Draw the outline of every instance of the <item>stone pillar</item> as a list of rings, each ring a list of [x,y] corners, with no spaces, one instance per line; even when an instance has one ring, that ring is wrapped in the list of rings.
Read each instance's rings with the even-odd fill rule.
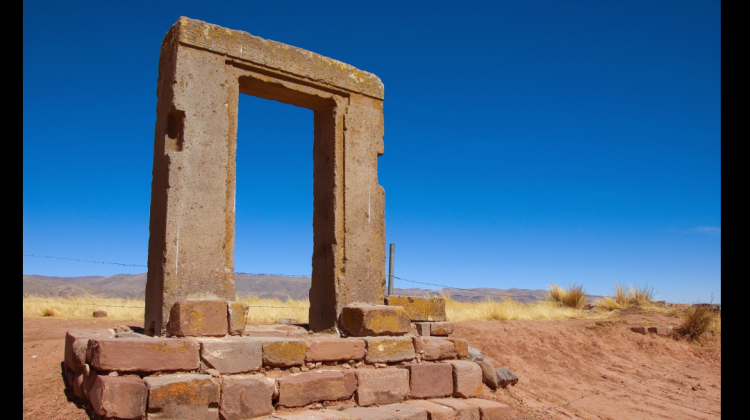
[[[310,326],[313,331],[335,331],[343,307],[352,304],[382,305],[384,296],[385,258],[384,193],[377,179],[377,157],[383,154],[383,85],[377,77],[348,65],[304,50],[203,22],[181,17],[165,36],[160,53],[148,265],[145,329],[163,336],[172,305],[179,300],[234,300],[234,271],[235,163],[238,95],[242,93],[311,109],[314,113],[314,192],[312,274]]]

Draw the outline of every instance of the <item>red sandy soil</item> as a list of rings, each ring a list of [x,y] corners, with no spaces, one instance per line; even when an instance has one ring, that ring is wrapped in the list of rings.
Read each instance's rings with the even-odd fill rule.
[[[458,322],[452,336],[466,339],[471,346],[478,348],[498,367],[507,366],[521,379],[517,385],[493,392],[485,387],[482,397],[510,404],[506,419],[532,418],[547,419],[579,418],[584,419],[713,419],[721,416],[721,333],[709,333],[697,343],[653,335],[642,335],[629,331],[632,325],[677,325],[678,319],[628,310],[605,320]],[[138,326],[141,322],[23,318],[23,417],[31,419],[89,419],[83,408],[64,387],[61,368],[65,330],[76,328],[108,328],[118,325]],[[594,394],[565,405],[568,401]],[[610,390],[631,384],[628,388]]]

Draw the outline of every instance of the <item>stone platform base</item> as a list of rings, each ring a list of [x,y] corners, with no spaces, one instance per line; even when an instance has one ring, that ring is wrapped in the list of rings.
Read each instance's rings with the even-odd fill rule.
[[[247,326],[247,336],[155,338],[129,331],[99,330],[70,330],[66,337],[64,369],[68,383],[76,396],[88,402],[93,412],[104,418],[137,419],[213,419],[236,420],[270,416],[299,416],[287,412],[304,408],[320,408],[310,414],[316,418],[411,419],[451,420],[455,414],[443,418],[434,405],[463,407],[467,404],[485,404],[475,400],[454,400],[476,397],[482,390],[483,372],[481,365],[467,360],[468,346],[464,340],[446,337],[428,337],[416,335],[345,338],[307,333],[300,327],[282,325],[269,327]],[[354,407],[391,406],[368,409],[322,410],[329,405],[342,405]],[[479,417],[470,417],[475,420],[492,419],[492,414],[482,414],[482,407],[478,406]],[[452,397],[440,404],[423,400]]]

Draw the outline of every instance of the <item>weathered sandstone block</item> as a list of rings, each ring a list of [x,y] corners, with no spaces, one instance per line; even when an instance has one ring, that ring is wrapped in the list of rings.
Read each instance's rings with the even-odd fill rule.
[[[241,420],[264,416],[271,414],[274,410],[272,401],[275,388],[273,379],[269,380],[262,375],[258,374],[254,375],[223,376],[221,384],[221,392],[219,409],[222,420]]]
[[[377,404],[388,404],[400,402],[409,397],[409,374],[407,369],[364,369],[355,371],[357,382],[356,400],[358,405],[367,406]]]
[[[479,407],[481,420],[499,420],[505,418],[509,406],[508,405],[492,401],[485,400],[477,398],[472,399],[468,399],[464,401],[467,404]]]
[[[167,326],[167,335],[180,337],[193,336],[225,336],[228,332],[228,314],[226,301],[210,300],[184,300],[175,302],[171,309]]]
[[[189,374],[169,375],[145,377],[144,381],[149,390],[148,405],[148,419],[214,420],[218,419],[219,387],[215,379],[209,375]]]
[[[391,336],[407,334],[410,330],[410,322],[403,307],[378,305],[379,306],[348,306],[343,308],[341,319],[342,328],[350,335],[355,337],[376,336]]]
[[[349,408],[342,412],[343,416],[341,418],[345,419],[360,420],[395,420],[395,417],[387,411],[382,409],[382,407],[352,407],[354,408]]]
[[[453,381],[454,389],[453,396],[459,398],[468,398],[476,396],[480,394],[482,389],[482,370],[476,363],[468,361],[452,360],[445,362],[453,366]]]
[[[278,380],[279,388],[279,397],[278,404],[285,407],[301,407],[316,402],[341,400],[350,398],[356,388],[356,379],[352,373],[348,374],[338,371],[319,371],[319,370],[284,377]]]
[[[446,321],[445,298],[406,297],[408,296],[386,296],[385,300],[387,305],[404,307],[411,321]]]
[[[325,337],[323,338],[312,338],[306,340],[307,346],[305,357],[305,362],[322,362],[327,361],[358,360],[363,359],[365,355],[365,344],[364,340],[351,338],[345,339],[334,337],[329,338]]]
[[[430,335],[437,336],[447,336],[453,333],[453,329],[454,323],[452,322],[434,322],[430,324]]]
[[[286,367],[299,366],[305,363],[306,343],[303,339],[281,338],[275,338],[261,338],[263,345],[263,363],[265,366],[280,367]]]
[[[414,324],[417,331],[417,334],[421,336],[430,336],[431,334],[431,327],[430,322],[417,322]]]
[[[300,412],[288,413],[276,413],[273,418],[279,418],[285,420],[340,420],[341,416],[335,415],[339,413],[334,413],[333,410],[305,410]]]
[[[428,420],[428,414],[426,410],[422,408],[401,403],[396,404],[390,404],[379,407],[379,409],[391,415],[397,420]]]
[[[227,337],[218,339],[208,339],[204,338],[196,340],[200,343],[201,349],[200,353],[202,364],[204,369],[211,368],[218,370],[221,374],[233,374],[250,372],[255,371],[261,368],[263,364],[263,346],[261,341],[256,338],[242,337]]]
[[[468,355],[468,344],[465,339],[451,338],[446,339],[450,341],[455,345],[457,355],[455,357],[462,358],[466,358]]]
[[[156,338],[144,339],[113,338],[111,339],[89,339],[87,351],[87,360],[90,365],[97,370],[126,372],[181,371],[195,370],[199,368],[199,344],[190,339],[160,339]]]
[[[387,363],[412,360],[415,356],[412,337],[369,337],[364,339],[367,345],[367,353],[365,359],[366,363],[372,364],[375,363]]]
[[[64,356],[64,360],[68,368],[76,372],[83,372],[83,366],[86,362],[86,353],[89,339],[93,338],[97,339],[102,338],[111,338],[114,334],[113,330],[97,329],[76,329],[67,331],[65,341]]]
[[[413,363],[407,366],[410,372],[410,394],[411,398],[431,398],[448,396],[453,393],[453,385],[452,366],[447,364],[441,363],[427,364],[429,363]]]
[[[423,347],[425,360],[436,361],[436,360],[455,359],[457,355],[456,347],[454,343],[445,338],[433,337],[423,337]]]
[[[246,319],[249,308],[248,305],[231,301],[227,303],[228,314],[229,334],[234,335],[242,335],[245,329],[246,323]]]
[[[648,330],[649,333],[654,333],[658,335],[664,336],[668,336],[672,334],[673,327],[669,326],[664,326],[662,327],[649,327]]]
[[[143,380],[137,377],[119,377],[97,376],[89,393],[89,398],[92,408],[98,415],[106,418],[129,419],[141,419],[145,414],[148,390]]]
[[[430,401],[453,409],[454,411],[456,420],[480,420],[480,411],[478,407],[467,404],[461,400],[450,398],[445,398],[441,399],[435,399]]]
[[[496,374],[497,382],[499,387],[505,388],[509,385],[515,386],[518,381],[518,377],[511,372],[508,367],[504,367],[496,369]]]
[[[430,420],[455,420],[454,410],[452,408],[432,402],[423,400],[410,400],[405,402],[405,404],[414,406],[425,409],[427,412]]]

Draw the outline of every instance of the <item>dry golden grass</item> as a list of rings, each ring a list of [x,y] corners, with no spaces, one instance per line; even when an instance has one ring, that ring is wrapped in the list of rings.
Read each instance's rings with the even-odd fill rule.
[[[562,307],[556,303],[548,301],[526,304],[509,299],[499,301],[491,300],[476,302],[460,302],[445,294],[446,310],[449,321],[522,320],[561,320],[588,317],[581,309]],[[144,302],[140,300],[125,300],[94,298],[58,298],[31,297],[23,299],[23,317],[92,318],[92,312],[96,310],[106,310],[110,320],[142,320],[144,313]],[[300,323],[308,323],[309,302],[297,300],[261,299],[253,297],[245,297],[237,300],[250,306],[247,319],[249,324],[273,324],[280,318],[294,318]]]
[[[509,320],[562,320],[578,318],[582,318],[586,316],[585,312],[581,309],[560,306],[557,302],[543,301],[529,304],[521,303],[512,299],[498,300],[488,300],[476,302],[463,302],[454,300],[448,295],[442,295],[446,300],[446,311],[448,320],[456,322],[464,321]]]
[[[721,318],[713,308],[705,306],[693,306],[687,310],[685,318],[680,326],[676,330],[677,334],[690,340],[696,340],[707,331],[710,329],[721,331]]]
[[[596,301],[595,306],[600,309],[611,311],[617,309],[621,309],[633,306],[639,307],[657,312],[668,312],[664,306],[656,304],[653,299],[655,295],[653,288],[646,286],[642,288],[632,285],[625,286],[615,282],[612,296],[606,296]]]
[[[565,307],[577,309],[583,309],[586,304],[585,292],[582,286],[576,285],[572,285],[567,289],[565,289],[556,284],[551,284],[547,293],[547,300],[549,301]]]

